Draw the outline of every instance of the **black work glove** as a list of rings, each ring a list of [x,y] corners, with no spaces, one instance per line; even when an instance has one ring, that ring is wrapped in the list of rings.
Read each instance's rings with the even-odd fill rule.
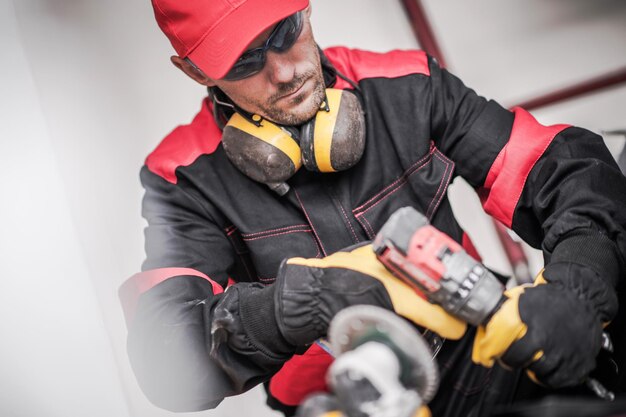
[[[445,312],[442,308],[425,300],[412,289],[392,275],[377,259],[370,244],[344,252],[338,252],[325,258],[292,258],[284,261],[280,268],[275,284],[263,288],[258,284],[237,285],[227,291],[238,291],[238,310],[232,313],[232,309],[224,311],[216,308],[216,313],[219,317],[214,323],[214,329],[229,327],[235,322],[235,315],[239,315],[243,331],[230,331],[228,342],[231,348],[247,354],[254,354],[258,351],[264,352],[266,356],[280,357],[294,351],[296,347],[303,347],[326,335],[330,322],[337,312],[348,306],[362,304],[374,305],[391,310],[425,328],[431,329],[443,337],[451,339],[460,339],[466,330],[466,324]]]
[[[464,334],[466,327],[464,323],[445,312],[441,307],[432,304],[425,300],[412,289],[392,275],[377,259],[370,245],[364,245],[348,251],[339,252],[322,259],[293,258],[284,262],[280,269],[276,283],[275,300],[275,309],[278,325],[285,339],[297,346],[307,345],[319,338],[325,336],[330,322],[337,312],[348,306],[361,304],[374,305],[394,311],[421,326],[432,330],[447,338],[458,339]]]
[[[617,312],[617,297],[612,287],[588,267],[577,264],[562,262],[548,265],[533,286],[520,286],[506,292],[507,300],[484,327],[479,328],[475,339],[472,357],[474,362],[490,367],[497,360],[509,367],[526,367],[531,378],[537,382],[555,388],[579,385],[596,366],[595,359],[601,347],[603,324],[609,321]]]

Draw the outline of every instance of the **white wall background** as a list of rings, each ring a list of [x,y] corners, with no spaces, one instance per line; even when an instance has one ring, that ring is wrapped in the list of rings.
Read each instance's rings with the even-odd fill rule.
[[[172,51],[153,20],[149,1],[41,0],[0,0],[0,191],[0,370],[0,416],[168,416],[172,414],[154,408],[144,399],[134,381],[125,356],[125,330],[116,292],[122,281],[137,271],[144,255],[138,170],[147,154],[175,125],[192,120],[204,91],[173,68],[167,60]],[[626,3],[618,0],[529,0],[522,2],[495,0],[458,1],[426,0],[425,4],[450,69],[482,94],[508,105],[626,66]],[[398,0],[312,0],[314,30],[321,46],[340,44],[380,51],[418,46]],[[597,130],[626,128],[626,85],[534,112],[545,124],[568,122]],[[470,230],[490,266],[505,271],[509,268],[496,243],[491,224],[480,216],[476,201],[461,184],[453,190],[457,213]],[[225,402],[218,410],[196,414],[216,416],[275,415],[262,406],[263,394],[258,390]],[[616,152],[624,145],[620,138],[613,138],[608,142]],[[533,253],[534,268],[541,262]]]

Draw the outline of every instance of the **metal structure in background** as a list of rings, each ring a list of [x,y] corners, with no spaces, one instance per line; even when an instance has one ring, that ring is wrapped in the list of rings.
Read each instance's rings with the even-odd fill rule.
[[[523,102],[516,105],[527,110],[533,110],[542,107],[561,102],[572,98],[576,98],[583,95],[597,92],[603,89],[612,87],[618,84],[626,82],[626,67],[604,75],[581,82],[577,84],[558,90],[549,93]]]
[[[421,48],[439,61],[440,66],[446,67],[445,59],[441,51],[423,7],[420,0],[401,0],[408,17],[415,36]]]
[[[551,92],[523,102],[513,107],[522,107],[527,110],[531,110],[558,103],[587,94],[593,93],[626,82],[626,67],[604,75],[584,81],[568,87]],[[421,0],[400,0],[407,15],[417,40],[422,49],[437,59],[442,67],[446,67],[446,61],[440,49],[428,17],[425,12]],[[528,260],[521,243],[512,237],[509,230],[503,225],[494,219],[493,220],[496,231],[511,267],[517,283],[527,283],[532,282],[533,278],[531,274]],[[626,155],[626,149],[622,152]]]
[[[603,131],[602,134],[611,135],[622,136],[625,142],[624,146],[620,154],[616,158],[619,166],[623,174],[626,175],[626,129],[620,129],[616,130],[608,131]]]

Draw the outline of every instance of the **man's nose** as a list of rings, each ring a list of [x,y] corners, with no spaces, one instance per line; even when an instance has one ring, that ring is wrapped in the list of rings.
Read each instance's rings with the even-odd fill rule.
[[[281,53],[273,51],[267,51],[266,68],[268,76],[271,82],[275,84],[288,83],[295,77],[295,63],[288,52]]]

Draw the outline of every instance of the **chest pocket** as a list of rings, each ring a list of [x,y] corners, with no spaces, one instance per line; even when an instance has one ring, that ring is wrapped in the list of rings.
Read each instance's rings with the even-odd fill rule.
[[[413,164],[399,177],[391,182],[358,207],[353,210],[353,214],[366,233],[369,239],[373,239],[378,231],[393,212],[402,207],[411,206],[419,210],[430,220],[437,210],[445,195],[454,170],[454,163],[446,157],[436,148],[432,147],[428,154]]]
[[[268,284],[274,281],[281,262],[284,258],[299,257],[305,257],[309,258],[321,256],[321,251],[313,235],[313,231],[307,223],[289,226],[281,227],[260,232],[247,234],[232,230],[228,235],[238,255],[238,271],[247,278],[238,280],[257,281]]]

